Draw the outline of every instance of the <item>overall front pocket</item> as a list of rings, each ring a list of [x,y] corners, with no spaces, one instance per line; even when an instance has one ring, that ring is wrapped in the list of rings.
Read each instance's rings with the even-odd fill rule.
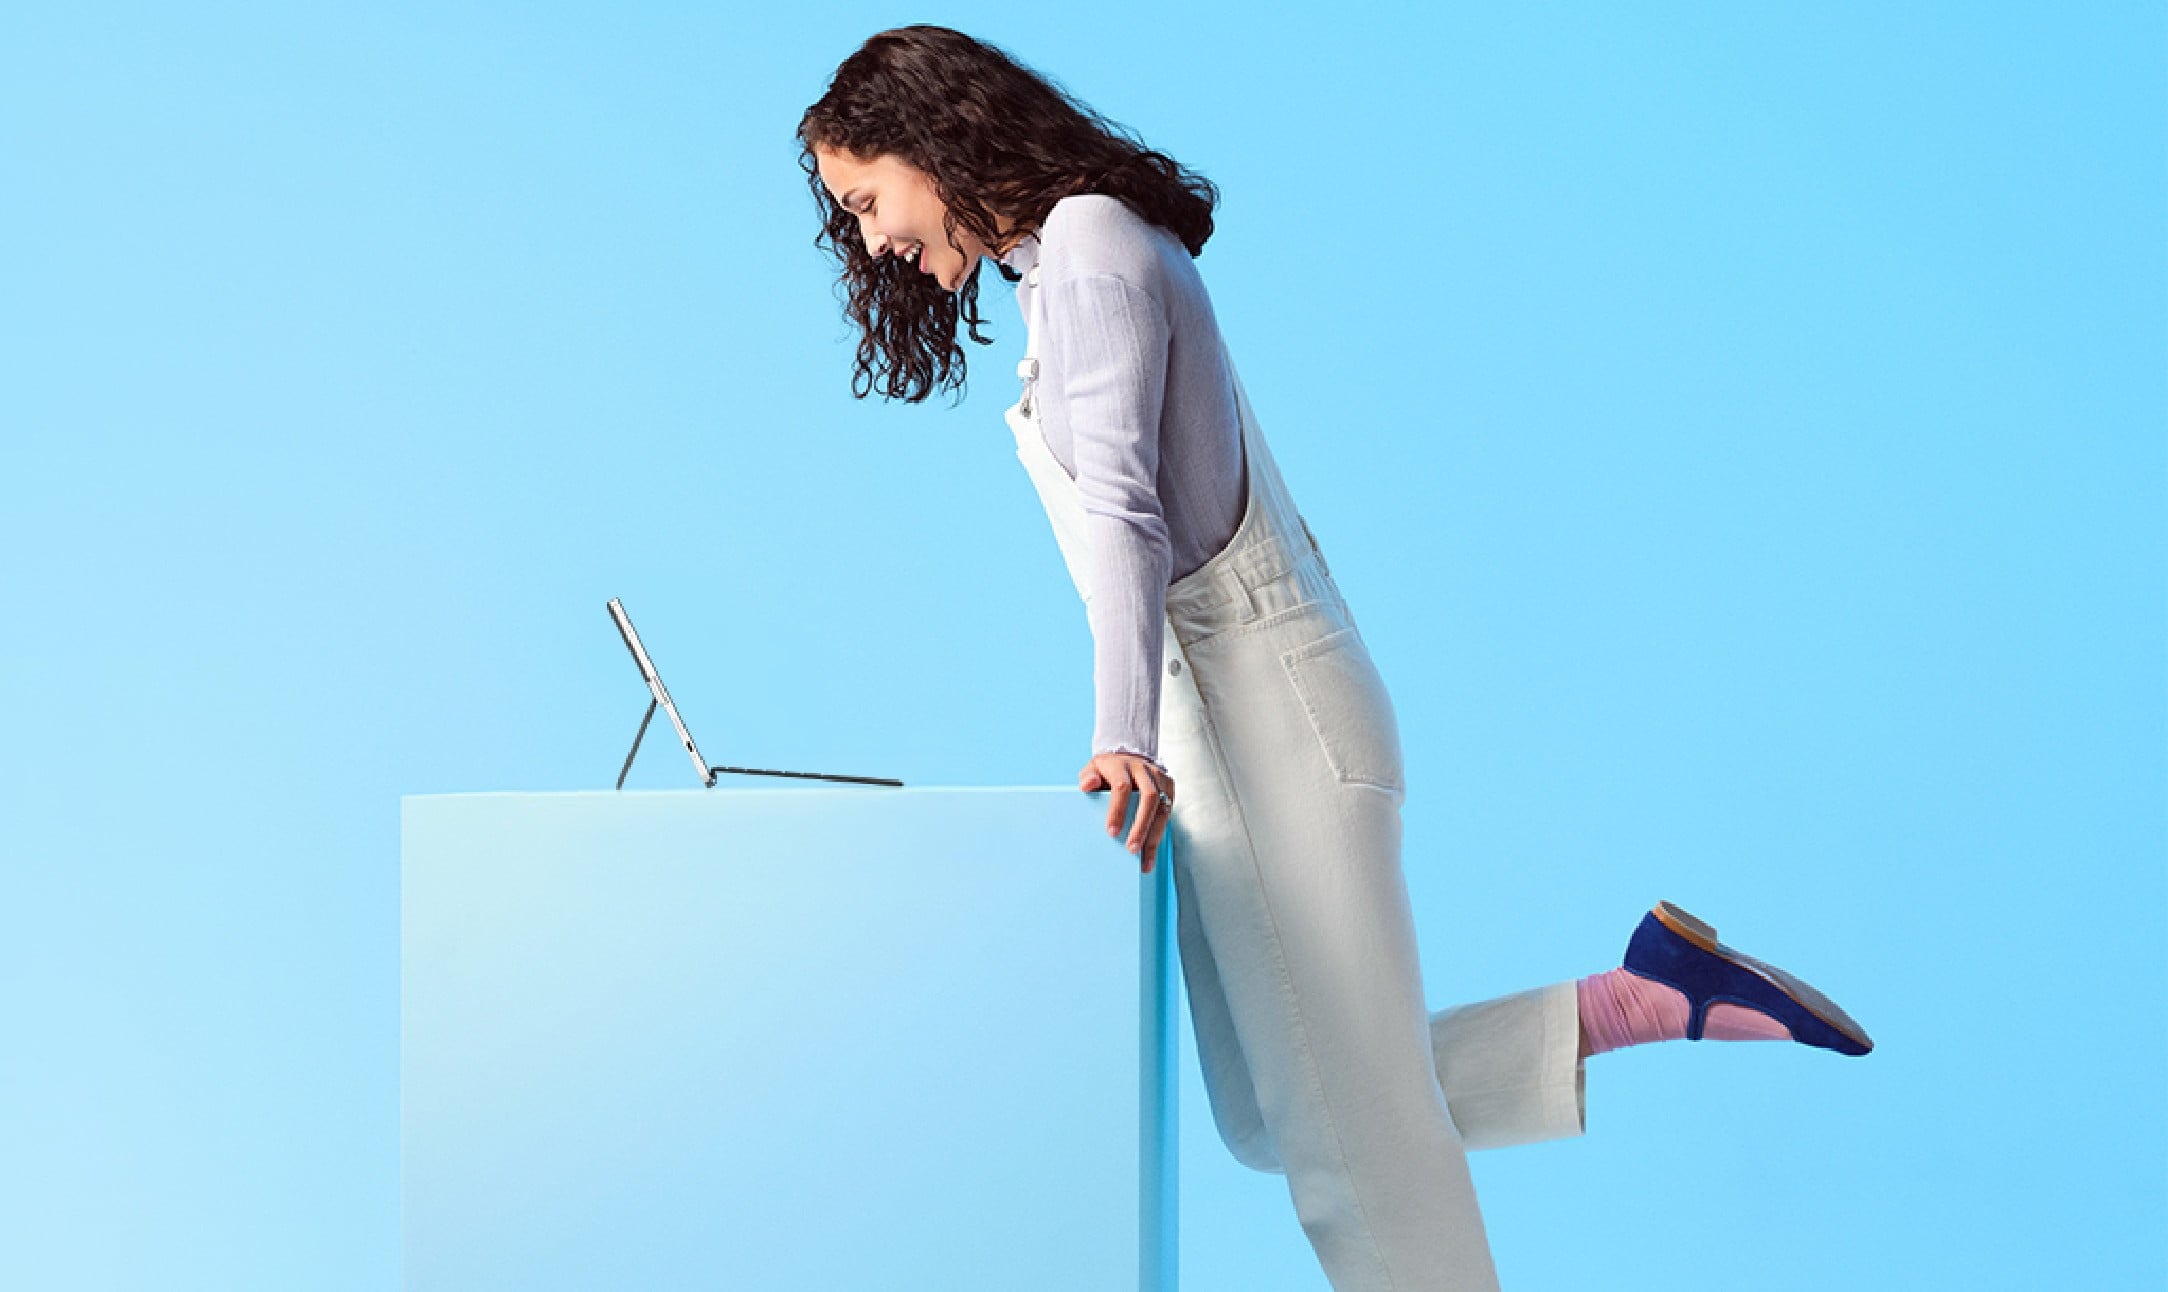
[[[1306,713],[1331,768],[1339,781],[1405,793],[1404,768],[1396,718],[1390,697],[1358,630],[1351,625],[1279,654],[1282,666]]]

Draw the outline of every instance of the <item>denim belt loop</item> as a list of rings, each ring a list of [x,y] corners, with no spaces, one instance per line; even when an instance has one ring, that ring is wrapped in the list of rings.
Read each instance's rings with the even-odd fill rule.
[[[1236,607],[1239,621],[1246,624],[1255,620],[1259,615],[1249,587],[1234,564],[1230,563],[1217,572],[1217,581],[1221,586],[1223,603]]]
[[[1330,575],[1329,564],[1326,560],[1318,543],[1305,518],[1301,517],[1298,512],[1297,518],[1313,552],[1316,556],[1321,569],[1325,574]]]

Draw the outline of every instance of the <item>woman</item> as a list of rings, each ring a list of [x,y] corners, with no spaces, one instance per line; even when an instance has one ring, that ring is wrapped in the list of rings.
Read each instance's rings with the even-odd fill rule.
[[[1006,416],[1085,606],[1095,642],[1096,726],[1080,788],[1111,791],[1108,822],[1149,872],[1163,830],[1170,837],[1180,956],[1215,1125],[1238,1161],[1285,1177],[1299,1219],[1335,1289],[1489,1289],[1498,1286],[1464,1151],[1576,1135],[1584,1129],[1584,1058],[1660,1038],[1781,1039],[1862,1055],[1872,1042],[1839,1008],[1795,978],[1718,943],[1712,928],[1666,902],[1644,916],[1618,969],[1436,1013],[1426,1010],[1401,858],[1402,757],[1391,701],[1323,555],[1282,481],[1225,347],[1194,260],[1212,231],[1216,190],[991,46],[945,28],[919,25],[879,33],[846,60],[798,130],[805,168],[861,332],[857,376],[909,401],[962,379],[961,326],[983,345],[975,303],[982,259],[1014,283],[1027,329],[1023,395]]]

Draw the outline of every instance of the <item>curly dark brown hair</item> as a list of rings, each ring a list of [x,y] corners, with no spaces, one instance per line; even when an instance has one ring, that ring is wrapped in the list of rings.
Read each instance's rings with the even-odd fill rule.
[[[919,403],[937,388],[963,389],[966,364],[958,324],[981,346],[993,341],[979,332],[977,264],[953,294],[897,258],[872,256],[862,239],[858,217],[838,203],[819,177],[815,146],[868,161],[889,154],[926,173],[947,210],[944,222],[952,246],[959,223],[989,248],[1007,250],[997,230],[996,211],[1013,222],[1013,237],[1037,230],[1058,199],[1086,191],[1118,197],[1145,219],[1175,233],[1195,258],[1210,238],[1219,192],[1210,182],[1140,141],[1001,49],[946,27],[918,24],[881,31],[841,63],[822,97],[805,111],[798,130],[801,158],[824,227],[815,242],[837,258],[848,294],[844,312],[861,331],[852,383],[854,398],[879,390],[888,397]],[[996,262],[1003,279],[1016,281],[1016,271]]]

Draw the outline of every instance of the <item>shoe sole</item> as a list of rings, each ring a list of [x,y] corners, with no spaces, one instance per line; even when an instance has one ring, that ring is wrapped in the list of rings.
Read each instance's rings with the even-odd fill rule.
[[[1718,941],[1715,928],[1668,901],[1661,901],[1652,909],[1656,918],[1674,933],[1706,951],[1745,967],[1770,982],[1811,1013],[1867,1050],[1873,1049],[1873,1043],[1861,1026],[1836,1004],[1816,989],[1787,972],[1729,947]]]

